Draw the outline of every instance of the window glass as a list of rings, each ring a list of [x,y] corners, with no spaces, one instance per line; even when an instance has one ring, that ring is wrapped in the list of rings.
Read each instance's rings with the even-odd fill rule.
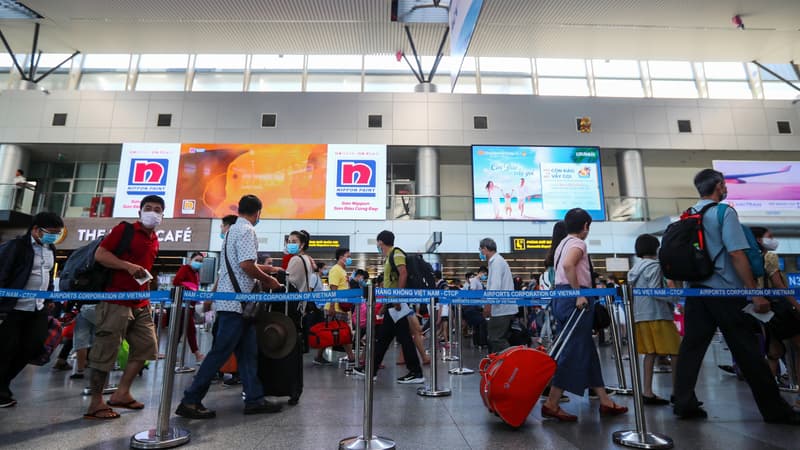
[[[592,63],[593,72],[595,77],[610,78],[640,78],[640,70],[638,61],[632,60],[602,60],[594,59]]]
[[[55,163],[52,168],[53,172],[52,177],[55,178],[73,178],[75,165],[74,163]]]
[[[127,71],[129,67],[131,55],[127,54],[89,54],[83,56],[83,69],[105,69],[122,70]]]
[[[705,76],[707,80],[743,80],[747,79],[744,63],[734,62],[705,62],[703,65]]]
[[[527,94],[529,95],[533,93],[532,80],[530,76],[518,77],[507,77],[491,76],[481,75],[481,93],[486,94]]]
[[[262,91],[295,92],[302,91],[302,74],[272,73],[265,73],[251,73],[249,90],[257,92]]]
[[[791,64],[762,64],[785,79],[792,81],[798,81],[798,76]],[[765,71],[758,67],[760,74],[761,79],[765,81],[771,81],[778,80],[778,78],[771,74]]]
[[[187,54],[144,54],[140,56],[139,65],[139,69],[143,71],[156,71],[179,70],[186,70],[188,65],[189,55]]]
[[[537,58],[535,61],[538,75],[543,76],[573,76],[586,77],[586,68],[585,61],[581,59],[563,59]]]
[[[251,61],[251,70],[294,70],[301,71],[303,68],[304,55],[253,55]]]
[[[360,72],[362,67],[362,55],[308,55],[308,71],[356,71]]]
[[[86,72],[81,75],[79,86],[79,90],[120,91],[124,91],[126,88],[127,76],[129,75],[125,72]]]
[[[512,74],[531,75],[531,60],[527,58],[483,57],[482,57],[479,60],[480,69],[481,73],[495,73]]]
[[[418,83],[415,77],[409,73],[408,75],[366,75],[365,77],[364,92],[396,92],[400,93],[404,92],[409,93],[414,92],[414,88]]]
[[[105,163],[103,169],[101,176],[103,178],[110,179],[114,179],[118,178],[119,167],[119,163]]]
[[[221,73],[205,72],[207,73],[196,72],[194,78],[192,88],[193,91],[243,91],[244,73]]]
[[[454,93],[463,94],[477,94],[477,78],[474,76],[462,74],[458,78]],[[439,80],[437,86],[440,92],[450,92],[450,77],[443,77],[443,80]]]
[[[60,63],[72,55],[70,54],[42,54],[38,64],[38,69],[49,69],[56,66]],[[61,66],[57,71],[69,71],[71,64],[74,58]],[[40,74],[45,71],[39,70]]]
[[[651,79],[694,79],[694,73],[690,62],[680,61],[648,61],[648,67]]]
[[[1,53],[0,56],[0,68],[3,68],[8,69],[14,66],[13,60],[12,60],[11,56],[7,53]],[[23,57],[18,55],[18,59]]]
[[[240,71],[244,71],[245,67],[245,55],[227,54],[197,54],[195,61],[195,69],[200,70],[219,70]]]
[[[116,192],[117,180],[101,180],[100,183],[100,192],[105,193],[114,193]]]
[[[94,179],[98,178],[99,172],[98,174],[100,163],[78,163],[78,169],[77,178],[89,178]]]
[[[764,96],[765,99],[786,100],[792,100],[800,98],[800,92],[792,88],[792,87],[781,81],[765,81],[762,83]]]
[[[91,199],[95,196],[97,181],[95,180],[90,181],[86,180],[79,180],[74,182],[73,187],[73,192],[70,196],[70,207],[90,207],[91,203]]]
[[[399,62],[394,55],[366,55],[364,58],[364,67],[366,73],[406,73],[411,74],[411,71],[407,63],[402,58]],[[410,60],[414,64],[413,59]]]
[[[595,79],[595,83],[596,95],[602,97],[644,97],[644,93],[642,84],[640,80],[610,79]]]
[[[361,75],[333,74],[309,74],[307,80],[306,91],[311,92],[361,92]]]
[[[135,89],[138,91],[183,91],[185,82],[186,74],[184,73],[139,73]]]
[[[697,87],[694,81],[662,80],[652,80],[651,82],[652,94],[654,98],[698,98],[698,94]]]
[[[62,73],[57,71],[57,72],[52,73],[37,83],[40,89],[44,89],[49,91],[58,90],[66,90],[69,85],[69,73],[65,72]]]
[[[550,78],[544,77],[539,79],[539,94],[542,95],[567,96],[589,96],[589,89],[586,79],[574,78]]]
[[[708,81],[707,84],[708,94],[709,98],[724,99],[753,99],[753,95],[749,83],[745,82],[717,81]]]

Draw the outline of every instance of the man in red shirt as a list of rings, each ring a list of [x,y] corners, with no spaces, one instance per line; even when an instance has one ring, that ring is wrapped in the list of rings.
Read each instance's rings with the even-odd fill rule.
[[[157,359],[157,343],[154,324],[151,316],[149,299],[101,301],[96,308],[96,338],[88,358],[91,371],[90,386],[93,393],[85,418],[106,420],[121,417],[111,407],[139,410],[144,408],[143,404],[134,399],[130,391],[131,382],[142,369],[145,361]],[[101,243],[95,254],[96,262],[112,270],[110,280],[106,288],[107,292],[147,291],[149,287],[150,274],[160,246],[154,229],[161,223],[165,204],[161,196],[147,195],[140,203],[139,220],[133,224],[133,237],[128,251],[119,257],[114,254],[128,224],[122,223],[114,227]],[[109,373],[113,368],[123,338],[127,340],[130,346],[128,362],[118,387],[106,403],[102,395]]]

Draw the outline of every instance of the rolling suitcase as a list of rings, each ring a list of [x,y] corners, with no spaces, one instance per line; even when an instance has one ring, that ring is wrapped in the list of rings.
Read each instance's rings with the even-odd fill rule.
[[[260,351],[258,357],[258,375],[263,387],[264,395],[268,396],[283,397],[288,396],[290,406],[298,403],[303,390],[303,341],[302,336],[299,332],[294,349],[286,356],[278,359],[266,357]],[[290,312],[290,302],[286,302],[286,312]]]
[[[556,371],[556,360],[569,339],[575,327],[586,311],[582,310],[573,323],[575,312],[571,316],[549,354],[539,349],[533,349],[523,346],[511,347],[499,353],[492,353],[480,362],[480,394],[489,412],[496,414],[507,424],[516,428],[523,424]]]

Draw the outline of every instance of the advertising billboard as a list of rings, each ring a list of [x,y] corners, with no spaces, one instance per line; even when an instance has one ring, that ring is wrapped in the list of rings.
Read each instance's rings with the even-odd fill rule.
[[[594,147],[531,146],[472,146],[473,177],[473,206],[475,220],[560,220],[568,210],[577,207],[583,208],[596,220],[605,220],[605,210],[603,196],[599,149]]]
[[[451,0],[449,9],[450,43],[450,56],[453,61],[451,69],[451,92],[454,91],[460,73],[464,58],[466,55],[481,12],[483,4],[483,0]]]
[[[238,200],[246,194],[254,194],[263,201],[262,219],[324,219],[385,220],[386,186],[386,147],[382,145],[274,144],[124,144],[120,167],[120,182],[117,189],[118,200],[115,206],[115,217],[137,217],[140,197],[150,193],[163,196],[167,205],[164,217],[187,218],[218,218],[237,213]]]
[[[742,215],[759,216],[800,216],[800,162],[770,161],[737,161],[715,160],[713,164],[713,168],[723,173],[725,178],[728,193],[726,201]]]
[[[147,195],[158,195],[165,199],[164,217],[172,217],[172,208],[174,201],[175,186],[178,174],[178,166],[180,154],[180,144],[174,143],[124,143],[122,149],[113,216],[120,218],[131,218],[138,217],[139,203],[142,198]]]

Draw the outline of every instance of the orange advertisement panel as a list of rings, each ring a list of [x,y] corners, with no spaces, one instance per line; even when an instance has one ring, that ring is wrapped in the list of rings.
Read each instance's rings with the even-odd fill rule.
[[[237,214],[238,201],[243,195],[254,194],[263,201],[262,219],[324,219],[325,212],[327,156],[327,144],[182,144],[180,157],[174,209],[174,218],[219,218],[229,214]]]

